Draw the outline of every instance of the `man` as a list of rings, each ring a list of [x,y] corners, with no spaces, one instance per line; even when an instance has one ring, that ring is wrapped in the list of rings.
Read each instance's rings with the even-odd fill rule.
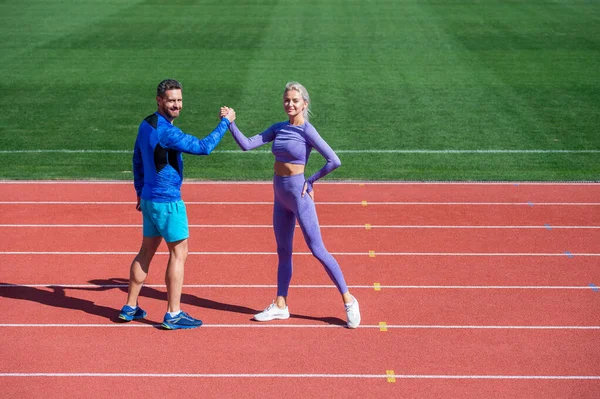
[[[165,329],[187,329],[202,326],[202,321],[194,318],[182,311],[180,307],[185,263],[188,253],[188,222],[185,205],[181,198],[180,190],[183,178],[183,163],[182,152],[197,155],[208,155],[216,147],[235,118],[235,113],[232,109],[221,120],[213,132],[202,139],[186,134],[172,124],[182,110],[182,85],[176,80],[168,79],[159,83],[157,90],[157,111],[143,120],[139,127],[133,155],[134,184],[137,195],[136,209],[143,213],[143,238],[140,250],[131,265],[127,302],[119,314],[119,318],[126,321],[144,318],[147,313],[138,306],[138,295],[147,276],[150,263],[163,238],[167,244],[169,255],[165,278],[168,298],[168,306],[162,325]]]

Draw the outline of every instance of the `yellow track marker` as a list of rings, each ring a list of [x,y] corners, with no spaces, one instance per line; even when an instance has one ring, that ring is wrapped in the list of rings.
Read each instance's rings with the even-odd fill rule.
[[[377,291],[381,291],[381,288],[380,283],[374,283],[374,290]]]
[[[393,370],[386,370],[387,380],[388,383],[396,383],[395,374]]]
[[[359,183],[360,188],[361,187],[364,186],[364,183]]]
[[[372,224],[365,224],[365,226],[366,230],[370,230],[372,226],[370,225]]]
[[[379,322],[380,331],[384,332],[387,331],[387,326],[386,322]]]
[[[370,257],[374,258],[375,256],[375,251],[371,250],[369,250],[369,257]]]
[[[367,201],[365,200],[362,201],[362,206],[367,206]]]

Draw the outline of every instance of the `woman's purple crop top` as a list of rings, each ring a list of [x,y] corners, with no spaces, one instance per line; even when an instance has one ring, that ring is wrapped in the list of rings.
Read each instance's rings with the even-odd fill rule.
[[[233,121],[229,127],[235,141],[243,151],[251,150],[270,142],[273,142],[272,151],[275,157],[276,161],[295,164],[306,164],[313,148],[325,158],[326,164],[319,170],[306,180],[309,186],[308,191],[311,191],[313,183],[340,166],[341,162],[336,154],[310,123],[306,121],[303,125],[297,126],[293,125],[286,121],[274,124],[263,132],[252,137],[248,138],[242,133]]]

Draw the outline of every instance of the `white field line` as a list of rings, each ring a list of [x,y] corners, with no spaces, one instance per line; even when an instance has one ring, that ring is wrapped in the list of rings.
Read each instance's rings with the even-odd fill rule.
[[[590,285],[582,286],[548,286],[514,285],[510,286],[488,285],[378,285],[377,289],[391,289],[454,290],[589,290],[594,288]],[[0,284],[0,289],[7,288],[54,288],[52,287],[70,289],[68,288],[83,289],[114,288],[127,288],[128,284]],[[196,289],[200,288],[204,289],[239,288],[250,289],[277,288],[276,284],[184,284],[182,288],[189,289]],[[302,285],[290,285],[290,288],[299,289],[329,288],[334,289],[336,285],[315,285],[306,284]],[[368,289],[372,290],[376,287],[372,284],[370,285],[349,285],[348,287],[354,289]],[[166,285],[162,284],[144,284],[144,287],[166,289]]]
[[[324,181],[319,181],[319,185],[350,185],[354,186],[359,185],[369,186],[386,185],[396,185],[400,186],[411,185],[466,185],[464,186],[479,185],[522,186],[556,186],[560,187],[569,186],[598,186],[600,182],[596,181],[492,181],[374,181],[350,180],[346,181],[326,180]],[[76,185],[132,185],[131,180],[0,180],[0,185],[4,184],[13,185],[67,185],[71,184]],[[184,185],[272,185],[272,180],[256,181],[214,181],[192,180],[185,180]]]
[[[225,373],[221,374],[189,374],[167,373],[85,373],[0,373],[0,377],[21,377],[80,378],[84,377],[91,378],[229,378],[267,378],[271,379],[275,378],[284,379],[332,379],[336,378],[347,379],[393,379],[411,379],[472,380],[600,380],[600,376],[586,375],[559,375],[555,376],[549,375],[450,375],[386,374],[241,374],[229,374]]]
[[[600,253],[509,253],[444,253],[405,252],[331,252],[332,255],[347,256],[366,256],[370,257],[381,256],[476,256],[486,257],[489,256],[496,257],[506,256],[551,257],[560,257],[564,256],[575,257],[581,256],[592,257],[600,256]],[[0,251],[0,255],[102,255],[106,256],[111,255],[137,255],[138,252],[130,251]],[[222,255],[226,256],[237,255],[245,256],[268,255],[277,255],[277,252],[232,252],[224,251],[222,252],[189,252],[188,255]],[[294,255],[308,255],[313,256],[311,252],[294,252]],[[156,252],[156,255],[168,255],[168,252]]]
[[[600,226],[558,226],[542,225],[502,226],[466,225],[372,225],[321,225],[320,228],[365,229],[544,229],[548,230],[553,229],[600,229]],[[0,228],[141,228],[142,224],[0,224]],[[218,225],[190,224],[189,228],[204,228],[208,229],[229,228],[272,228],[272,224],[256,225]],[[300,228],[297,224],[295,228]]]
[[[341,154],[573,154],[589,154],[600,153],[600,149],[565,150],[555,149],[532,149],[528,150],[522,149],[444,149],[437,150],[419,149],[362,149],[358,150],[350,149],[339,149],[334,152]],[[133,149],[126,150],[90,149],[17,149],[13,150],[0,150],[0,154],[29,153],[61,153],[70,154],[74,153],[83,154],[133,154]],[[245,152],[240,150],[214,150],[212,154],[233,154],[242,156],[255,155],[270,155],[273,153],[268,150],[258,150]]]
[[[581,326],[565,325],[561,326],[551,325],[544,326],[528,325],[390,325],[386,324],[385,326],[379,325],[360,325],[358,329],[380,329],[384,327],[388,329],[441,329],[446,330],[450,329],[457,330],[600,330],[600,326]],[[0,328],[28,328],[32,327],[43,328],[160,328],[162,324],[123,323],[117,323],[90,324],[80,323],[1,323]],[[244,328],[291,329],[298,329],[313,328],[317,329],[328,328],[347,328],[343,325],[325,324],[284,324],[276,323],[268,324],[251,322],[247,324],[203,324],[201,328]]]
[[[600,206],[600,202],[502,202],[378,202],[374,201],[356,202],[322,202],[316,201],[315,204],[320,205],[358,205],[362,206],[381,205],[430,205],[453,206],[459,205],[468,206],[568,206]],[[0,205],[135,205],[137,202],[129,201],[0,201]],[[185,201],[186,205],[273,205],[273,201]]]

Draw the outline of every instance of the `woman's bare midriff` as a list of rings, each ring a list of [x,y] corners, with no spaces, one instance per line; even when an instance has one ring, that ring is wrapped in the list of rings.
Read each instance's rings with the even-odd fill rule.
[[[291,176],[299,174],[303,174],[305,169],[305,165],[301,164],[295,164],[276,161],[274,165],[274,173],[279,176]]]

